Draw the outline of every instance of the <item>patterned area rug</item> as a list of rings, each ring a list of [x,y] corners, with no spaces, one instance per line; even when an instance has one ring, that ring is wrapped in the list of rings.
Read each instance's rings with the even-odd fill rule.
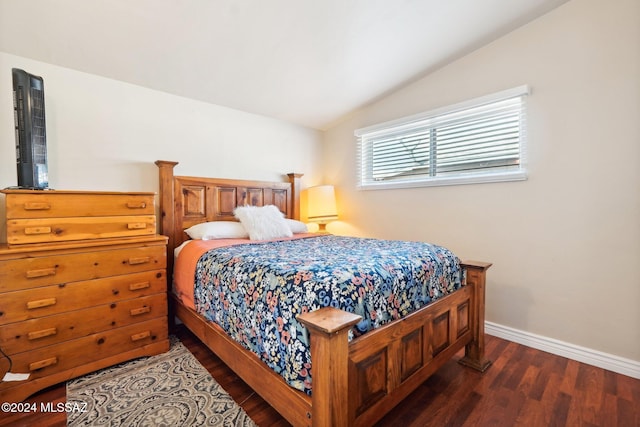
[[[68,382],[67,387],[67,404],[84,411],[69,411],[66,424],[71,427],[82,426],[173,426],[240,426],[255,427],[256,425],[244,411],[216,381],[179,340],[172,338],[170,351],[163,354],[139,359],[111,367]]]

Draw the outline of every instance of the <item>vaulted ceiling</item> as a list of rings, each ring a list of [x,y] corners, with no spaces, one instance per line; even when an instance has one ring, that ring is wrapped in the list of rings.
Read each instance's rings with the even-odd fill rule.
[[[189,98],[275,118],[318,129],[325,129],[345,115],[521,26],[568,0],[54,0],[0,0],[0,51]]]

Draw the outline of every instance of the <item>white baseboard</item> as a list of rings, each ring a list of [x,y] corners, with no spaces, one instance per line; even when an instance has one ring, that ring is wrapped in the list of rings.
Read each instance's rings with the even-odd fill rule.
[[[583,347],[516,329],[487,321],[485,324],[485,333],[530,347],[608,370],[635,378],[640,380],[640,362],[605,353],[595,350]]]

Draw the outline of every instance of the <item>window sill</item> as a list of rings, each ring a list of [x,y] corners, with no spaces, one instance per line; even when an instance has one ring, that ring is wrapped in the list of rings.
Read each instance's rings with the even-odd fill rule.
[[[407,188],[461,185],[500,182],[519,181],[523,181],[527,179],[527,175],[526,171],[513,171],[515,172],[496,173],[449,177],[436,177],[425,180],[413,180],[372,183],[362,184],[358,185],[358,190],[378,190]]]

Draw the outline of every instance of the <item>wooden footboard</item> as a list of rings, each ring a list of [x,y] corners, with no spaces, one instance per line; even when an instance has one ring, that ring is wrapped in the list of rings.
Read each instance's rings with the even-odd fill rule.
[[[486,271],[491,264],[474,262],[465,264],[468,280],[467,286],[402,319],[370,332],[348,343],[347,333],[350,327],[359,321],[359,317],[333,308],[326,308],[297,317],[311,332],[311,352],[313,379],[312,426],[367,426],[375,423],[406,397],[462,348],[466,348],[465,357],[461,360],[464,364],[483,371],[491,364],[484,358],[484,291]]]

